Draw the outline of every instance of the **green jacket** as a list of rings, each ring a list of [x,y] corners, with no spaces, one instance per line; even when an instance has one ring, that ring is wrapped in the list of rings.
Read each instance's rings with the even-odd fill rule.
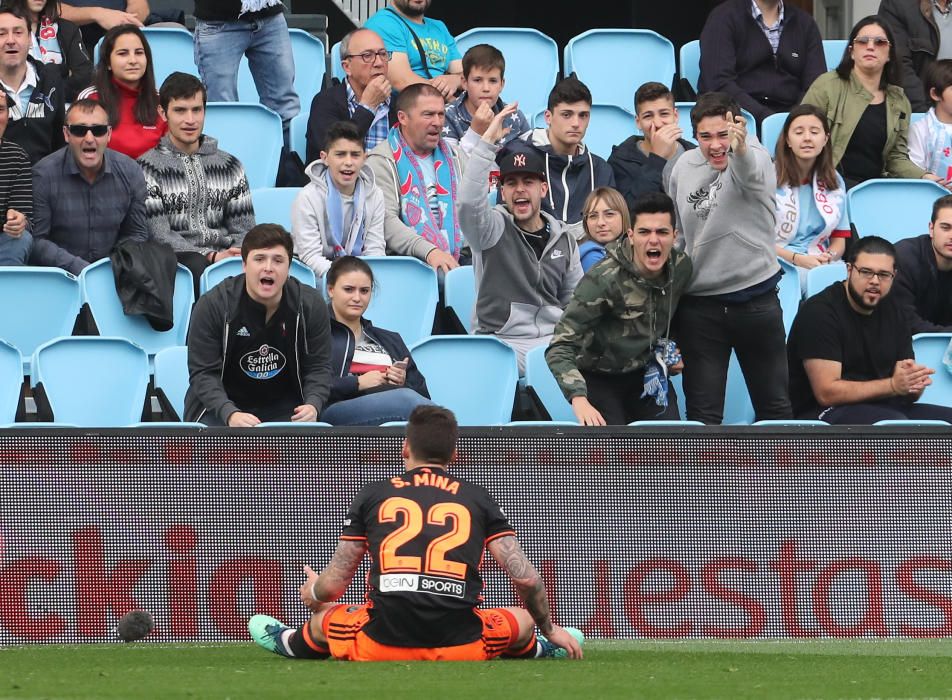
[[[579,283],[554,332],[552,340],[546,352],[546,360],[567,400],[587,394],[586,384],[580,370],[610,373],[627,373],[642,369],[651,355],[651,346],[668,332],[670,319],[692,275],[692,262],[686,254],[672,251],[670,260],[662,276],[655,280],[646,280],[636,269],[631,245],[627,237],[623,237],[608,246],[606,257],[586,274]]]
[[[831,146],[834,166],[838,165],[846,149],[860,118],[872,99],[872,95],[862,86],[853,73],[848,82],[841,79],[835,71],[829,71],[816,79],[803,98],[803,102],[815,105],[825,111],[831,123]],[[926,172],[909,160],[907,141],[912,110],[909,101],[901,87],[888,84],[885,91],[887,139],[883,152],[884,177],[920,179]]]

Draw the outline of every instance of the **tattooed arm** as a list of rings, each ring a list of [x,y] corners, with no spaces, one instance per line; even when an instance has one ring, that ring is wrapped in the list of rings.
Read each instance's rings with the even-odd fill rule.
[[[330,562],[319,575],[306,565],[304,569],[307,579],[299,590],[302,602],[315,613],[322,604],[335,601],[342,596],[351,582],[366,551],[367,545],[365,541],[341,540]]]
[[[553,624],[550,616],[548,599],[540,576],[533,565],[527,558],[515,536],[508,535],[491,541],[488,546],[489,551],[502,568],[507,572],[526,607],[539,629],[547,637],[552,630]]]

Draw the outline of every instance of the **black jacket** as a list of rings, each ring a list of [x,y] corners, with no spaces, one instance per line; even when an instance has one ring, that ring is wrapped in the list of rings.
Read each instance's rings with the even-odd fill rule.
[[[310,108],[306,136],[306,159],[308,164],[320,158],[320,150],[325,149],[325,137],[328,126],[339,121],[352,121],[363,139],[373,123],[374,114],[364,107],[358,106],[353,115],[350,115],[347,100],[347,89],[345,84],[334,79],[333,83],[314,96]],[[396,100],[391,100],[391,106],[388,122],[389,126],[396,123]]]
[[[893,34],[900,72],[900,82],[911,104],[913,111],[924,112],[933,106],[924,87],[925,74],[936,58],[940,43],[940,34],[932,14],[932,0],[882,0],[877,14],[885,20]]]
[[[669,161],[654,154],[646,155],[637,144],[644,140],[644,136],[634,135],[612,148],[612,152],[608,160],[614,174],[616,189],[624,196],[629,208],[633,207],[635,200],[643,194],[651,192],[663,192],[662,174]],[[679,143],[685,151],[695,148],[695,144],[684,139],[679,139]]]
[[[243,274],[225,280],[201,297],[192,310],[187,343],[188,347],[189,386],[185,400],[185,421],[198,421],[206,411],[212,411],[225,425],[229,416],[239,408],[228,398],[222,379],[228,351],[228,342],[231,322],[238,314],[245,278]],[[298,380],[304,403],[312,405],[321,413],[330,391],[330,337],[327,308],[320,292],[289,277],[284,288],[287,301],[296,312],[295,328]]]
[[[938,277],[939,273],[930,236],[925,234],[899,241],[896,245],[898,271],[892,292],[908,317],[913,334],[932,332],[952,332],[952,299],[939,297]]]
[[[93,64],[83,42],[83,37],[78,26],[62,18],[58,18],[56,22],[58,27],[57,37],[63,57],[63,61],[59,66],[61,77],[66,87],[66,102],[74,102],[79,92],[93,84]],[[39,32],[39,26],[34,31]]]
[[[355,350],[354,334],[348,327],[334,319],[331,312],[330,320],[331,334],[331,369],[333,377],[328,405],[358,396],[358,376],[351,374],[349,370]],[[362,318],[361,322],[364,334],[378,343],[391,357],[396,362],[406,357],[410,358],[406,373],[405,386],[429,399],[429,394],[425,381],[402,338],[398,333],[374,327],[368,319]]]
[[[169,331],[173,324],[173,301],[177,262],[175,254],[171,246],[150,240],[145,241],[123,240],[116,247],[110,256],[118,295],[126,315],[142,315],[156,331]]]
[[[27,57],[37,72],[37,85],[32,94],[29,103],[29,108],[39,113],[28,118],[10,119],[3,137],[16,143],[26,151],[33,164],[65,145],[63,130],[66,97],[64,81],[60,73],[60,67],[54,64],[42,64],[31,57]],[[12,104],[15,98],[8,93],[8,104]]]

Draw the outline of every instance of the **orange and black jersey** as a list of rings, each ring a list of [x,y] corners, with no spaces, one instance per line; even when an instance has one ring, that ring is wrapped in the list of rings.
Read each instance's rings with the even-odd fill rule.
[[[500,507],[486,489],[450,475],[440,467],[421,467],[394,478],[366,485],[355,498],[347,517],[341,539],[367,542],[372,561],[369,577],[370,620],[363,630],[374,640],[384,645],[407,647],[442,647],[469,643],[480,638],[483,626],[473,610],[479,601],[483,583],[478,570],[486,544],[493,539],[514,533]]]

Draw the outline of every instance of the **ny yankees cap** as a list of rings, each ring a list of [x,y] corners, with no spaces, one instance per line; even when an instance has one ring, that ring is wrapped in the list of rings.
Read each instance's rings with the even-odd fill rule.
[[[527,173],[536,174],[545,181],[546,177],[544,159],[533,149],[507,151],[500,155],[498,162],[499,166],[500,178],[505,178],[508,174],[519,173]]]

